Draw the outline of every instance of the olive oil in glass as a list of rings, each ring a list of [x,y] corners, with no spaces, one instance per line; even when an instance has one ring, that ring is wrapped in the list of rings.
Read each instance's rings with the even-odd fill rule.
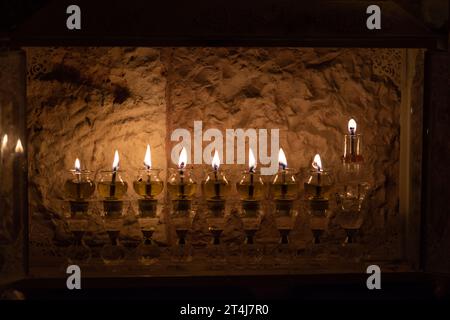
[[[121,175],[121,171],[117,170],[118,171],[102,171],[101,174],[100,180],[98,184],[98,191],[101,197],[107,200],[118,200],[123,198],[126,193],[128,188],[128,184],[122,179]]]
[[[143,169],[139,171],[139,175],[133,183],[133,187],[135,192],[140,196],[147,199],[152,199],[160,195],[164,188],[164,184],[159,177],[160,169]]]
[[[72,200],[82,201],[91,198],[91,197],[95,191],[95,184],[90,178],[90,172],[85,170],[81,171],[71,170],[70,173],[70,178],[67,179],[64,186],[65,192],[68,198]]]

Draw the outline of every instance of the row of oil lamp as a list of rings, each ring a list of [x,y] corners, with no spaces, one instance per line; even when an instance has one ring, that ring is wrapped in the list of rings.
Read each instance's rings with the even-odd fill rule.
[[[279,149],[279,170],[274,176],[270,184],[271,196],[280,203],[280,209],[282,203],[292,201],[297,198],[297,183],[295,173],[292,169],[288,168],[284,150]],[[177,169],[172,169],[167,184],[169,196],[173,200],[190,200],[195,193],[196,185],[191,176],[191,170],[186,167],[187,151],[183,148],[180,154]],[[220,170],[220,160],[216,149],[212,162],[212,169],[202,184],[202,193],[209,204],[220,206],[230,192],[231,186],[224,171]],[[133,188],[137,195],[141,196],[142,200],[155,201],[156,197],[163,191],[164,185],[159,176],[161,169],[153,169],[151,165],[151,150],[148,144],[144,162],[146,167],[141,169],[137,178],[133,183]],[[121,177],[119,167],[119,154],[117,150],[115,153],[112,171],[103,171],[98,184],[97,189],[101,197],[108,203],[121,200],[127,191],[129,185]],[[256,162],[252,149],[249,149],[249,167],[236,185],[237,190],[241,200],[247,202],[259,201],[264,199],[264,181],[256,169]],[[76,159],[75,168],[71,170],[71,177],[66,181],[65,186],[66,193],[73,203],[84,203],[95,193],[95,184],[90,178],[90,172],[86,170],[81,170],[80,160]],[[331,180],[327,171],[323,169],[321,158],[317,153],[312,163],[313,169],[310,177],[305,184],[306,193],[311,197],[324,197],[331,185]]]
[[[141,169],[137,178],[133,183],[133,189],[141,197],[138,201],[139,205],[139,221],[144,240],[139,247],[139,257],[148,263],[154,261],[159,249],[154,245],[152,237],[157,221],[157,196],[161,194],[164,188],[164,184],[159,177],[161,170],[152,168],[151,149],[148,144],[144,160],[145,167]],[[167,182],[167,188],[172,207],[170,216],[178,239],[177,244],[174,248],[174,257],[188,257],[185,244],[187,234],[191,227],[193,212],[191,208],[192,199],[196,191],[196,184],[191,176],[191,169],[187,169],[187,152],[184,147],[180,153],[177,169],[172,169]],[[121,227],[113,226],[109,223],[122,215],[123,198],[129,186],[121,177],[119,167],[119,154],[116,150],[114,158],[112,171],[103,171],[97,189],[103,200],[106,229],[112,244],[106,244],[101,253],[103,260],[107,263],[112,263],[123,256],[124,249],[117,244]],[[278,153],[279,159],[279,170],[272,178],[269,185],[270,194],[275,206],[275,217],[280,236],[280,244],[284,247],[288,242],[288,235],[293,226],[295,211],[292,206],[298,195],[298,184],[295,171],[287,167],[287,160],[284,152],[281,148]],[[236,184],[242,207],[242,218],[246,237],[244,250],[252,250],[254,233],[258,230],[261,216],[260,203],[265,197],[265,183],[256,169],[256,161],[251,147],[248,152],[248,168]],[[208,210],[206,214],[214,252],[220,249],[220,239],[225,223],[224,215],[226,199],[230,192],[231,186],[224,171],[220,169],[220,159],[216,150],[211,163],[212,169],[201,184],[203,197],[205,198]],[[311,229],[313,233],[313,243],[320,243],[320,238],[325,229],[326,219],[329,203],[329,193],[332,186],[332,180],[328,171],[324,170],[320,156],[316,154],[312,163],[313,169],[304,184],[305,193],[311,220]],[[95,191],[95,184],[89,177],[89,171],[81,169],[80,161],[76,159],[75,168],[71,171],[71,178],[66,181],[65,188],[70,200],[72,218],[83,218],[88,209],[88,200]],[[344,154],[342,158],[344,164],[362,163],[360,136],[355,134],[356,124],[352,118],[349,122],[349,134],[345,138]],[[74,245],[71,256],[90,256],[89,250],[79,245]],[[76,240],[80,243],[85,231],[76,224],[76,219],[71,219]],[[347,231],[348,238],[352,236],[353,227],[349,227]]]
[[[154,207],[156,198],[164,189],[163,183],[159,177],[160,169],[154,169],[152,166],[150,146],[148,144],[144,160],[145,167],[139,171],[139,175],[133,183],[134,191],[141,197],[140,208],[144,210],[146,206]],[[285,154],[281,148],[279,154],[279,170],[270,183],[271,195],[277,204],[277,208],[282,211],[283,207],[289,206],[297,196],[297,184],[294,171],[288,168]],[[87,206],[86,200],[90,198],[95,191],[95,184],[90,178],[90,171],[81,169],[80,161],[76,158],[75,167],[71,171],[71,178],[66,181],[65,190],[73,205],[73,211],[79,211]],[[172,169],[167,184],[168,193],[172,200],[177,200],[181,203],[192,198],[196,190],[196,184],[191,177],[191,171],[186,167],[187,161],[187,150],[183,148],[180,153],[177,170]],[[97,187],[99,195],[104,199],[106,205],[105,211],[112,212],[106,208],[117,206],[114,202],[122,199],[128,189],[128,185],[121,177],[119,167],[119,154],[116,149],[111,171],[102,171],[99,183]],[[223,207],[223,203],[231,188],[225,173],[220,168],[220,160],[216,149],[212,162],[212,168],[202,185],[203,194],[210,206],[219,208]],[[264,196],[263,180],[256,170],[256,163],[253,151],[249,148],[248,168],[236,186],[241,199],[248,208],[252,207],[251,203],[262,200]],[[308,198],[321,200],[325,198],[331,185],[331,179],[329,173],[323,169],[321,158],[316,153],[312,165],[314,169],[304,186]],[[348,124],[349,134],[345,136],[345,141],[343,163],[353,163],[362,161],[360,149],[360,135],[356,135],[356,123],[352,118]]]
[[[192,199],[197,186],[191,176],[191,169],[186,168],[187,158],[187,152],[184,147],[179,154],[178,168],[170,169],[170,173],[167,183],[167,188],[172,207],[170,212],[174,216],[187,216],[191,209]],[[279,170],[272,178],[269,184],[270,196],[273,201],[276,216],[290,216],[294,213],[293,205],[298,195],[298,184],[295,171],[287,167],[287,161],[284,151],[279,149]],[[140,170],[138,177],[133,183],[134,191],[141,197],[138,201],[140,217],[155,217],[157,212],[157,196],[161,194],[164,188],[164,184],[159,177],[161,170],[152,168],[150,145],[148,145],[144,159],[144,168]],[[312,163],[313,169],[304,184],[308,210],[311,215],[320,218],[326,216],[329,205],[329,193],[332,186],[332,180],[329,172],[324,170],[320,156],[316,154]],[[244,217],[254,217],[259,215],[261,202],[265,197],[265,185],[261,176],[256,170],[256,162],[253,152],[250,147],[248,154],[248,169],[243,174],[236,186],[241,202],[242,213]],[[103,171],[97,187],[99,194],[103,199],[104,213],[105,218],[121,217],[123,209],[123,198],[128,188],[128,184],[121,177],[119,167],[119,154],[117,150],[114,156],[113,167],[112,171]],[[223,170],[220,170],[220,160],[216,149],[212,162],[212,169],[201,184],[202,195],[207,202],[208,214],[223,218],[226,200],[230,193],[231,186]],[[75,167],[71,172],[72,177],[65,182],[66,193],[70,199],[71,212],[72,216],[83,215],[88,211],[89,199],[95,191],[95,185],[89,176],[89,171],[82,169],[78,158],[75,162]],[[345,136],[345,145],[342,159],[344,164],[362,163],[360,143],[360,135],[356,135],[356,123],[352,118],[349,122],[349,134]],[[357,200],[361,199],[358,194]]]

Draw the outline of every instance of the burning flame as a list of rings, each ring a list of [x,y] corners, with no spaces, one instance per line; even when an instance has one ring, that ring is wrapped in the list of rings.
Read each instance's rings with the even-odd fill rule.
[[[323,170],[321,159],[319,154],[316,154],[313,160],[312,165],[317,171],[323,171]]]
[[[9,135],[5,134],[2,139],[1,148],[1,152],[2,152],[6,149],[8,141],[8,136]]]
[[[287,167],[287,160],[284,152],[282,148],[279,149],[278,161],[280,166],[284,169]]]
[[[253,153],[252,149],[250,147],[249,152],[249,170],[250,172],[254,172],[254,171],[256,167],[256,160]]]
[[[356,133],[357,125],[356,121],[353,118],[348,121],[348,130],[350,134],[354,134]]]
[[[145,156],[144,160],[144,164],[147,169],[151,169],[152,165],[151,158],[151,150],[150,145],[147,145],[146,153]]]
[[[18,139],[15,149],[15,152],[18,153],[23,153],[24,151],[22,144],[20,139]]]
[[[220,164],[220,160],[219,155],[217,150],[216,149],[212,160],[212,166],[214,170],[217,170],[219,168]]]
[[[178,166],[181,170],[182,169],[186,166],[187,162],[187,152],[184,146],[181,151],[179,157]]]
[[[119,162],[120,160],[118,151],[116,150],[115,152],[113,164],[113,171],[117,171],[119,167]]]
[[[76,157],[75,164],[74,163],[75,170],[76,172],[80,172],[81,171],[81,167],[80,160],[77,158]]]

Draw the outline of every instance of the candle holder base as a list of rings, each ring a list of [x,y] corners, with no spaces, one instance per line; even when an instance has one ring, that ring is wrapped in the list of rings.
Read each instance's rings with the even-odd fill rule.
[[[295,253],[293,246],[290,242],[289,235],[292,229],[288,228],[279,228],[278,230],[280,237],[278,245],[275,252],[275,260],[276,264],[280,267],[285,267],[291,263]]]
[[[259,201],[255,200],[244,200],[242,201],[242,205],[243,215],[246,217],[256,217],[259,215],[260,203]]]
[[[73,218],[77,218],[77,217],[86,215],[88,211],[89,205],[88,201],[77,201],[73,200],[75,201],[69,201],[70,205],[70,210],[72,219]]]
[[[321,242],[321,236],[323,235],[324,231],[325,230],[317,229],[312,229],[313,239],[313,244],[320,244]]]
[[[104,199],[103,204],[105,215],[106,217],[111,218],[118,218],[122,216],[123,206],[123,201],[119,200],[105,200]]]
[[[309,200],[310,228],[313,234],[313,244],[320,244],[322,236],[328,228],[328,214],[329,200],[325,198],[321,197],[314,197]]]
[[[247,245],[253,245],[255,243],[254,238],[257,231],[257,229],[248,229],[244,231],[246,236],[245,243]]]
[[[74,240],[72,245],[68,247],[67,252],[67,257],[68,263],[73,264],[83,264],[88,263],[91,257],[91,251],[89,247],[84,244],[83,238],[86,231],[72,231],[74,236]]]
[[[188,199],[180,199],[176,200],[173,200],[173,209],[175,214],[183,214],[181,213],[189,214],[191,207],[192,201]]]
[[[220,245],[221,243],[220,238],[222,234],[223,230],[221,229],[211,228],[210,226],[209,230],[212,236],[211,244],[216,245]]]
[[[146,265],[153,265],[159,262],[159,260],[161,253],[159,246],[156,244],[152,238],[154,231],[153,229],[144,229],[146,230],[141,230],[143,235],[143,242],[138,246],[137,251],[138,259],[141,264]]]
[[[328,210],[329,206],[329,200],[325,198],[318,196],[320,197],[313,197],[313,198],[309,200],[309,205],[310,209],[314,214],[321,215],[325,214],[326,210]]]
[[[210,226],[209,230],[211,234],[212,238],[210,243],[208,246],[207,252],[208,258],[211,263],[210,268],[213,269],[218,269],[222,268],[225,261],[225,254],[224,249],[221,243],[220,238],[222,234],[223,230],[221,229],[211,228]]]
[[[177,239],[178,237],[177,244],[180,245],[184,245],[186,244],[186,240],[188,233],[188,229],[176,229]]]
[[[155,199],[139,199],[138,202],[140,216],[144,218],[152,218],[156,217],[157,209],[157,200]]]
[[[225,210],[225,200],[221,199],[208,199],[207,201],[207,205],[209,212],[215,216],[222,215],[223,215],[223,211]]]
[[[187,239],[188,234],[189,230],[187,229],[176,229],[177,239],[177,243],[173,246],[172,251],[172,258],[171,256],[172,261],[179,263],[184,263],[193,261],[192,260],[192,252],[190,244],[188,244]]]
[[[344,242],[344,246],[346,244],[353,244],[357,243],[356,238],[357,232],[358,234],[358,229],[345,229],[346,234],[346,238]]]
[[[114,230],[108,230],[107,233],[110,239],[110,243],[106,244],[102,249],[100,253],[101,257],[106,265],[116,265],[121,263],[125,260],[126,254],[126,249],[121,245],[119,241],[119,237],[120,231]]]
[[[289,244],[289,236],[291,229],[279,229],[280,238],[279,243],[282,244]]]
[[[275,202],[275,210],[276,210],[275,214],[278,216],[287,216],[291,215],[291,211],[293,207],[293,202],[295,202],[291,199],[276,199]]]

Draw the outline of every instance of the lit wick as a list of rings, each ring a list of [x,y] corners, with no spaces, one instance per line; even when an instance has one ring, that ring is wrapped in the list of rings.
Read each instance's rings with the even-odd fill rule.
[[[152,189],[151,180],[151,169],[152,165],[151,160],[151,152],[150,145],[147,145],[146,153],[145,156],[144,161],[144,165],[147,171],[147,181],[145,186],[146,190],[146,194],[147,196],[151,196]]]
[[[355,155],[355,146],[356,130],[357,126],[356,122],[353,118],[349,120],[348,125],[348,129],[350,136],[350,153],[353,158]]]
[[[74,168],[75,168],[75,172],[77,180],[76,186],[77,188],[77,199],[81,199],[81,167],[80,162],[78,158],[76,158]]]
[[[280,148],[279,153],[278,159],[279,163],[279,167],[281,168],[282,172],[282,176],[281,193],[281,197],[284,198],[285,197],[287,193],[286,174],[287,160],[284,152],[282,148]]]
[[[215,152],[212,161],[212,165],[214,172],[215,181],[214,183],[215,197],[219,198],[220,196],[221,191],[220,190],[220,183],[218,177],[218,171],[220,164],[220,160],[217,149]]]
[[[184,169],[186,165],[187,161],[187,152],[185,148],[183,147],[180,153],[179,157],[178,168],[179,166],[180,181],[179,192],[181,196],[182,200],[183,199],[187,196],[185,195],[184,176]]]
[[[113,164],[113,168],[112,179],[110,187],[110,197],[114,197],[116,190],[116,179],[117,173],[119,166],[119,154],[117,150],[115,152]]]
[[[321,196],[321,175],[323,171],[323,169],[321,159],[319,154],[316,154],[313,160],[312,165],[317,171],[317,179],[316,196]]]
[[[248,194],[249,198],[253,198],[254,194],[254,175],[256,167],[256,161],[253,152],[251,148],[249,148],[249,167],[250,179],[250,183],[248,191]]]
[[[24,150],[24,148],[23,147],[20,139],[18,139],[15,149],[15,153],[18,154],[23,154]]]

